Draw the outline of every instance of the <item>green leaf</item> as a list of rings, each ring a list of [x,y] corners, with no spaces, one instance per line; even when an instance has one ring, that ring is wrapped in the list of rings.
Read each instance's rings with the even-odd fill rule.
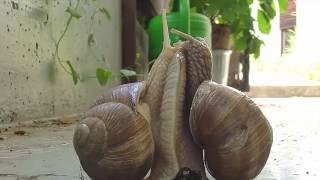
[[[69,7],[68,7],[66,11],[67,12],[73,17],[77,19],[81,18],[80,12],[79,14],[76,10]]]
[[[256,48],[254,52],[254,58],[256,59],[260,57],[260,47],[258,48]]]
[[[99,11],[104,14],[107,18],[109,21],[111,18],[111,16],[109,12],[106,8],[100,8]]]
[[[78,80],[79,79],[78,74],[75,70],[70,61],[66,61],[66,62],[69,67],[71,71],[71,76],[72,74],[73,81],[75,85],[77,84]]]
[[[197,12],[197,8],[196,7],[192,7],[191,9],[190,7],[190,12],[192,13],[196,13]]]
[[[252,54],[254,54],[254,58],[256,59],[260,56],[260,52],[261,46],[263,43],[264,42],[256,37],[255,37],[251,40],[250,45],[250,54],[254,53]]]
[[[243,36],[239,38],[234,40],[235,48],[238,52],[243,52],[247,47],[247,38],[244,36]]]
[[[233,34],[235,34],[239,33],[240,29],[241,31],[240,26],[240,21],[235,21],[230,25],[230,29]]]
[[[288,0],[278,0],[278,2],[280,10],[281,13],[285,13],[287,11],[288,5]]]
[[[258,13],[258,25],[259,29],[262,33],[266,34],[270,33],[271,27],[270,20],[263,11],[259,10]]]
[[[219,9],[222,9],[231,8],[236,4],[234,0],[210,0],[208,1],[210,5],[211,6],[215,6]]]
[[[265,11],[266,15],[268,15],[270,19],[273,19],[275,17],[276,13],[275,7],[273,1],[271,4],[267,3],[264,3],[260,4],[261,8]]]
[[[218,14],[219,10],[217,7],[217,6],[210,4],[210,7],[209,5],[206,11],[209,16],[216,16]]]
[[[223,20],[224,21],[228,22],[232,22],[235,21],[236,17],[237,19],[236,15],[238,15],[232,11],[234,10],[230,9],[226,9],[228,8],[222,10],[224,11],[221,11],[221,16]]]
[[[125,69],[121,69],[120,72],[123,76],[128,77],[135,76],[136,74],[136,72],[131,70]]]
[[[247,0],[247,1],[249,5],[253,3],[253,0]]]
[[[112,72],[111,71],[107,71],[101,68],[97,68],[96,71],[96,76],[98,80],[98,81],[102,86],[106,85],[109,79],[112,75]]]

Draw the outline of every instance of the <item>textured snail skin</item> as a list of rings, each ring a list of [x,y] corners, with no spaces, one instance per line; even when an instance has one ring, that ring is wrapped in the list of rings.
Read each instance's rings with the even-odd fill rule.
[[[198,38],[198,39],[193,38],[188,40],[187,40],[183,45],[181,49],[186,59],[187,67],[186,95],[186,100],[187,112],[189,112],[191,107],[193,98],[198,88],[203,81],[212,79],[211,73],[212,65],[212,55],[210,50],[206,43],[205,43],[203,39]]]
[[[195,141],[205,150],[205,161],[208,171],[217,179],[229,180],[234,179],[252,179],[260,173],[268,158],[273,140],[272,129],[270,125],[258,106],[243,93],[232,88],[217,84],[211,81],[205,81],[199,87],[195,95],[191,109],[190,120],[191,131]]]
[[[168,70],[170,62],[174,59],[176,52],[180,49],[177,47],[171,47],[170,42],[167,21],[166,16],[166,12],[164,9],[162,14],[163,28],[163,47],[162,51],[155,61],[151,69],[145,82],[145,86],[144,90],[141,95],[141,101],[147,103],[150,109],[151,119],[154,122],[159,121],[161,103],[163,99],[164,89],[165,84]],[[154,126],[152,128],[155,132]]]
[[[145,83],[146,87],[144,91],[141,95],[141,102],[148,104],[150,108],[152,133],[155,144],[154,162],[151,171],[151,179],[173,179],[178,171],[183,167],[187,166],[201,173],[205,178],[204,166],[202,160],[202,151],[194,142],[190,133],[188,121],[188,111],[185,107],[186,99],[186,83],[187,79],[185,53],[186,48],[191,46],[188,44],[195,43],[192,37],[190,41],[184,42],[177,46],[171,47],[168,40],[169,36],[167,31],[166,22],[164,22],[164,46],[163,50],[155,62],[151,70]],[[209,51],[198,51],[199,54]],[[196,43],[201,44],[199,40]]]
[[[171,61],[165,82],[163,99],[160,110],[160,118],[158,122],[154,122],[154,127],[157,127],[157,132],[153,131],[156,147],[154,163],[151,172],[151,179],[173,179],[181,168],[187,166],[203,174],[203,178],[205,175],[204,166],[202,160],[202,153],[200,148],[195,145],[191,136],[187,119],[184,113],[185,92],[186,78],[186,64],[184,56],[180,51],[175,55],[175,59]]]

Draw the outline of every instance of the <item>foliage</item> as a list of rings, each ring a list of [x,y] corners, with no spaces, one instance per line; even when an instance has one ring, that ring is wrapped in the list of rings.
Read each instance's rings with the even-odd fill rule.
[[[106,85],[109,79],[112,75],[112,72],[107,70],[105,70],[101,68],[97,68],[96,71],[96,76],[101,86],[102,85]]]
[[[285,41],[284,46],[284,52],[282,53],[291,53],[295,50],[296,46],[295,41],[296,43],[296,32],[294,28],[289,28],[291,29],[284,30],[283,34],[284,33],[285,33],[284,40]]]
[[[55,44],[55,57],[62,69],[72,77],[73,82],[75,85],[80,81],[87,78],[96,78],[101,86],[106,85],[111,77],[115,75],[109,70],[100,67],[96,69],[96,71],[95,76],[84,77],[80,77],[78,72],[74,67],[70,60],[63,60],[60,55],[59,50],[60,45],[66,34],[70,28],[70,25],[73,20],[80,20],[83,15],[78,11],[79,6],[81,0],[77,0],[76,6],[72,8],[71,4],[67,8],[65,12],[69,14],[69,18],[67,20],[66,25],[62,33],[59,37],[57,42]],[[97,8],[93,13],[91,16],[91,20],[94,21],[94,19],[98,13],[100,13],[105,16],[107,20],[111,20],[111,16],[109,12],[106,8],[102,7],[103,8]],[[121,71],[120,69],[120,75],[127,77],[131,76],[135,76],[137,74],[133,71],[131,71],[126,69],[122,69]],[[88,42],[89,48],[95,42],[94,39],[94,34],[90,33],[88,37]],[[104,55],[101,60],[105,61]],[[98,1],[96,0],[91,0],[94,1]]]
[[[203,13],[211,18],[214,23],[228,25],[231,31],[234,44],[236,50],[242,53],[247,52],[250,54],[254,54],[254,57],[257,58],[260,56],[260,46],[265,43],[259,38],[253,24],[257,22],[259,31],[264,34],[269,34],[271,29],[271,21],[276,15],[276,10],[274,0],[209,0],[192,0],[191,5],[195,8],[197,12]],[[288,0],[277,0],[279,5],[280,12],[285,12],[288,4]],[[256,16],[252,16],[252,7],[256,4],[258,4],[258,11]]]

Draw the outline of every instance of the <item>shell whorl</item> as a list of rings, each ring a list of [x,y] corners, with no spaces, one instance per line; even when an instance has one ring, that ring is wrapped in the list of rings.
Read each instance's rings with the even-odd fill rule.
[[[94,179],[142,179],[147,173],[151,167],[154,151],[154,143],[149,122],[140,114],[136,108],[137,98],[140,92],[139,88],[144,86],[140,83],[135,83],[128,85],[120,86],[109,91],[99,98],[84,116],[76,128],[74,135],[74,146],[82,166],[89,176]]]
[[[273,137],[272,133],[272,129],[269,123],[257,105],[243,93],[232,88],[215,83],[211,81],[205,81],[200,86],[196,94],[191,108],[190,119],[190,127],[195,140],[205,151],[205,161],[207,168],[211,175],[218,179],[252,179],[260,173],[268,158],[270,151]]]

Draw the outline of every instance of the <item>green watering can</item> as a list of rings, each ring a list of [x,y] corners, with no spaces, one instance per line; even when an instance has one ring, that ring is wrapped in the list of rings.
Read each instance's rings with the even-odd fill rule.
[[[173,6],[173,11],[167,14],[167,18],[169,30],[172,28],[174,28],[185,33],[189,34],[194,37],[200,37],[205,38],[206,42],[211,46],[211,24],[209,18],[201,14],[197,13],[190,12],[190,5],[189,0],[175,0]],[[149,59],[150,61],[158,57],[162,50],[163,35],[162,26],[162,16],[157,16],[150,20],[148,29],[147,30],[149,37]],[[174,34],[170,34],[171,45],[172,44],[179,41],[184,39]]]

